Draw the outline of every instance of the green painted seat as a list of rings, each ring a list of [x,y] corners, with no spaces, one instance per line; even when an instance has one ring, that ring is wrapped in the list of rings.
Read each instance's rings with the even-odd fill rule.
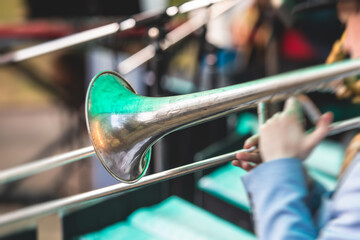
[[[127,222],[125,221],[126,222],[121,222],[114,224],[99,231],[87,234],[80,237],[79,240],[107,240],[111,239],[122,240],[158,240],[158,238],[147,233],[137,228],[132,226]]]
[[[257,238],[254,235],[208,212],[174,195],[163,202],[155,206],[147,208],[140,209],[136,211],[129,217],[128,221],[130,221],[132,226],[134,226],[159,237],[159,239],[180,240],[190,239],[203,240],[222,240],[231,239],[252,240]]]
[[[134,212],[128,217],[127,221],[115,224],[97,232],[91,233],[80,237],[81,240],[106,239],[138,239],[151,240],[155,239],[162,240],[229,240],[237,239],[242,240],[253,240],[257,239],[254,235],[206,211],[176,196],[172,196],[159,204],[151,207],[147,207],[139,209]]]
[[[343,146],[333,141],[328,140],[324,140],[316,147],[304,163],[308,170],[309,175],[320,183],[328,190],[334,190],[336,186],[337,182],[337,178],[342,165],[343,160],[345,152],[345,150]]]
[[[240,168],[232,166],[230,163],[218,168],[211,173],[203,177],[199,180],[197,184],[200,189],[205,192],[239,208],[246,211],[250,211],[250,206],[248,197],[245,189],[241,181],[241,176],[245,175],[246,171]]]
[[[333,141],[328,140],[324,140],[317,146],[305,161],[304,163],[308,168],[312,168],[322,172],[334,178],[337,178],[344,158],[345,150],[343,146]]]
[[[313,168],[308,168],[308,174],[314,179],[318,182],[322,184],[327,190],[334,190],[336,186],[337,182],[336,178],[333,177],[328,175],[323,172]]]

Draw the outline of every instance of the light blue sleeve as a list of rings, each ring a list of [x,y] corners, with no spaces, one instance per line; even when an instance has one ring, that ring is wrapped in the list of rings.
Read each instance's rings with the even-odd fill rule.
[[[320,239],[347,239],[356,240],[360,239],[360,155],[358,154],[349,167],[345,175],[341,180],[332,198],[327,203],[327,211],[328,219],[325,220],[320,235]]]
[[[306,176],[302,163],[299,159],[291,158],[281,159],[262,164],[254,169],[248,174],[243,177],[243,182],[251,200],[255,225],[256,235],[262,240],[286,240],[284,239],[299,240],[316,239],[318,232],[313,221],[308,201],[309,192],[307,187]]]

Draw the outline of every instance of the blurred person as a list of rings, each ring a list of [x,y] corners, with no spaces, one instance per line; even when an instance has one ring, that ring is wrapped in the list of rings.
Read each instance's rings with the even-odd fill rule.
[[[259,152],[237,154],[237,160],[233,161],[233,165],[238,166],[250,172],[242,179],[252,203],[256,233],[259,239],[281,240],[287,239],[360,239],[360,154],[356,155],[347,168],[335,191],[328,194],[323,187],[308,176],[302,162],[319,142],[326,136],[333,118],[332,113],[326,113],[321,116],[314,131],[309,134],[305,133],[303,126],[303,118],[300,103],[294,98],[290,98],[286,103],[283,111],[276,114],[260,127],[259,136],[254,136],[248,139],[243,146],[247,149],[258,145]],[[317,3],[337,4],[338,17],[346,26],[345,35],[341,49],[353,58],[360,58],[360,44],[358,40],[360,36],[360,0],[317,1],[313,0],[309,4],[317,7]]]

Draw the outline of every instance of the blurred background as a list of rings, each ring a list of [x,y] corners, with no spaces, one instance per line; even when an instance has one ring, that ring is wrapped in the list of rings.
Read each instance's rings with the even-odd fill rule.
[[[333,44],[342,34],[344,27],[337,19],[335,8],[293,15],[292,6],[301,1],[269,0],[241,0],[239,4],[194,32],[166,51],[159,51],[154,58],[129,73],[121,73],[134,87],[140,95],[169,96],[191,93],[249,81],[263,77],[325,62]],[[15,63],[4,63],[0,65],[0,170],[6,169],[90,145],[85,119],[85,97],[88,84],[97,73],[104,70],[120,71],[117,65],[149,44],[159,44],[165,34],[187,21],[190,17],[202,14],[206,17],[207,8],[165,19],[126,31]],[[253,231],[248,203],[241,187],[240,175],[246,174],[225,164],[221,169],[215,168],[147,187],[67,215],[62,219],[63,239],[75,239],[125,219],[136,209],[156,204],[170,196],[175,195],[250,233]],[[57,1],[35,0],[0,0],[0,53],[3,54],[114,22],[119,22],[129,16],[145,11],[159,10],[173,5],[178,6],[187,1],[165,0],[140,0],[134,1],[98,0]],[[256,110],[248,110],[184,130],[170,134],[154,149],[149,173],[157,172],[242,148],[243,140],[257,132],[257,121]],[[103,168],[95,156],[35,176],[5,184],[0,186],[0,214],[31,205],[111,185],[117,183]],[[322,111],[334,110],[336,120],[346,119],[359,113],[350,100],[339,100],[331,93],[311,93],[311,97]],[[343,152],[342,144],[352,133],[332,139],[323,149],[338,149],[335,161],[339,165]],[[39,236],[35,229],[30,229],[3,236],[4,239],[34,239]],[[158,38],[151,38],[148,30],[155,27],[160,31]],[[282,104],[275,104],[270,111],[276,111]],[[325,170],[324,177],[331,176]]]

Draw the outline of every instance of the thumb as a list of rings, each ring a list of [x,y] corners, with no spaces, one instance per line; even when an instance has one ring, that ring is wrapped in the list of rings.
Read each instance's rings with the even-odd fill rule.
[[[307,135],[306,136],[304,142],[304,152],[310,153],[309,152],[324,138],[325,138],[329,131],[329,127],[333,120],[333,115],[331,112],[327,112],[321,116],[317,123],[314,131]]]

